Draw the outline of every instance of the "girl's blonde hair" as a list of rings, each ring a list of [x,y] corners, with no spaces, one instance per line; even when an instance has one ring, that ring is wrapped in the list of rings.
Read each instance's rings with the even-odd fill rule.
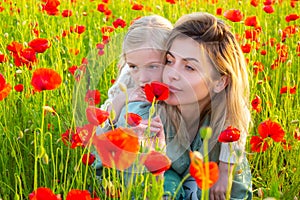
[[[209,105],[200,114],[200,125],[208,118],[210,123],[209,125],[213,131],[213,135],[209,142],[209,151],[220,147],[217,141],[219,134],[229,125],[239,129],[241,132],[241,137],[237,145],[237,149],[244,149],[246,140],[247,132],[250,121],[250,112],[248,107],[249,97],[249,87],[247,71],[244,56],[238,43],[234,35],[226,24],[209,13],[194,13],[192,14],[184,15],[175,24],[167,44],[169,50],[175,39],[185,37],[191,38],[199,43],[199,48],[203,49],[215,69],[215,72],[219,74],[218,77],[225,75],[229,78],[229,82],[223,92],[217,93],[212,92]],[[171,106],[167,106],[167,116],[171,117],[171,122],[167,123],[169,127],[174,126],[177,131],[177,137],[180,143],[184,143],[190,140],[188,131],[186,130],[178,108]]]
[[[126,63],[126,53],[128,53],[135,50],[148,48],[152,49],[165,51],[166,47],[166,42],[173,27],[172,23],[164,17],[157,15],[151,15],[149,16],[145,16],[135,20],[129,28],[127,33],[124,38],[122,46],[122,54],[119,63],[120,68],[118,77],[116,81],[112,87],[108,91],[108,98],[104,104],[102,105],[102,109],[106,109],[111,102],[114,97],[118,95],[121,91],[119,87],[120,82],[126,85],[127,88],[131,88],[134,86],[134,82],[129,73],[129,68]]]

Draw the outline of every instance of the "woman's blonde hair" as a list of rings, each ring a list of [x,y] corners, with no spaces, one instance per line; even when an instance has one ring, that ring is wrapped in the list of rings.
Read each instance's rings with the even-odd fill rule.
[[[140,49],[152,49],[164,51],[166,50],[166,42],[173,27],[172,23],[164,17],[157,15],[151,15],[149,16],[145,16],[135,20],[131,25],[128,30],[124,38],[122,46],[122,54],[119,63],[120,68],[118,77],[116,81],[112,87],[108,91],[108,98],[102,107],[105,110],[110,103],[112,99],[121,92],[119,85],[120,82],[126,85],[127,88],[131,88],[134,86],[134,82],[129,73],[129,68],[126,63],[126,53]]]
[[[209,142],[209,152],[216,146],[218,137],[222,130],[223,130],[229,125],[239,129],[241,132],[241,138],[238,143],[238,148],[244,149],[248,128],[250,121],[250,112],[248,107],[249,95],[249,87],[247,71],[244,56],[238,43],[234,35],[226,24],[209,13],[192,13],[181,17],[175,24],[167,44],[169,50],[174,40],[179,38],[186,37],[191,38],[199,43],[199,48],[203,49],[209,60],[214,67],[216,73],[218,73],[220,77],[224,75],[229,79],[228,84],[223,92],[217,93],[212,92],[209,105],[206,108],[200,115],[201,123],[208,118],[210,123],[209,125],[213,131],[213,135]],[[167,116],[171,117],[171,122],[167,126],[175,126],[179,142],[190,141],[189,135],[188,131],[184,129],[183,121],[178,108],[171,106],[167,106]]]

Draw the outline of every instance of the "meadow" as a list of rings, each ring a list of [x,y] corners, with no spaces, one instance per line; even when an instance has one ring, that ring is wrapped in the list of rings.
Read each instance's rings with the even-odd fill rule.
[[[201,11],[214,14],[231,26],[231,30],[235,33],[245,55],[250,79],[250,106],[252,118],[246,149],[252,173],[254,199],[263,199],[267,198],[295,200],[300,197],[300,95],[299,91],[300,75],[300,0],[229,0],[155,0],[151,1],[107,0],[20,0],[16,1],[0,0],[0,132],[1,136],[0,145],[1,149],[0,164],[0,199],[28,199],[31,193],[39,187],[49,188],[56,195],[53,199],[66,199],[70,191],[76,192],[83,191],[93,191],[90,195],[95,199],[129,199],[131,195],[139,199],[159,199],[162,194],[162,183],[151,174],[140,178],[135,185],[122,190],[122,182],[115,177],[115,170],[106,169],[105,173],[114,178],[99,181],[91,164],[94,159],[91,145],[77,140],[73,132],[88,131],[89,127],[85,114],[89,101],[85,98],[89,90],[96,101],[95,94],[102,94],[95,103],[98,108],[107,98],[107,91],[114,81],[118,72],[118,63],[121,52],[121,43],[132,20],[145,15],[156,14],[168,18],[173,24],[182,14]],[[37,77],[45,77],[45,82],[34,79]]]

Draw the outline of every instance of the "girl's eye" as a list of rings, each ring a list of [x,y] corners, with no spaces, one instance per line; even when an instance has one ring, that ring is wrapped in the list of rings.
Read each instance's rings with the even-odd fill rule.
[[[129,65],[129,68],[132,69],[137,69],[137,66],[133,65]]]
[[[155,65],[149,65],[148,68],[153,69],[157,69],[159,67]]]

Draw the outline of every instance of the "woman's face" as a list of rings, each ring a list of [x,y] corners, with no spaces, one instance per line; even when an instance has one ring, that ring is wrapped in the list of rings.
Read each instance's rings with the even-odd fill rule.
[[[213,67],[204,51],[200,47],[200,46],[197,42],[190,38],[178,38],[174,40],[174,41],[166,57],[166,63],[165,68],[163,72],[163,82],[170,86],[170,95],[166,102],[171,105],[177,105],[175,106],[184,105],[197,103],[204,103],[203,106],[209,101],[210,95],[209,80],[213,71]]]
[[[152,49],[139,49],[126,54],[125,58],[128,65],[130,69],[130,73],[135,82],[137,86],[144,87],[144,85],[153,81],[157,81],[161,82],[162,80],[162,75],[164,67],[164,55],[162,51],[160,51]]]

